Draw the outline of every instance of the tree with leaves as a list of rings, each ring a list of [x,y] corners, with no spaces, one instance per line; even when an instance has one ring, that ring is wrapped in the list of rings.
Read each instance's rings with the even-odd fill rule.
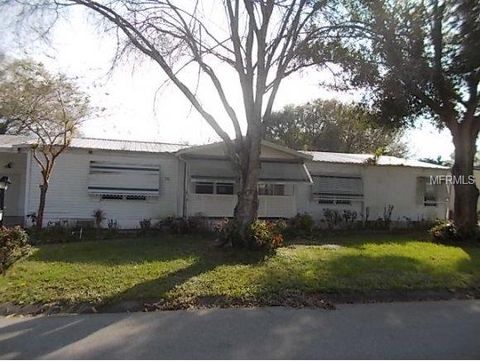
[[[77,5],[89,10],[112,29],[120,46],[118,54],[125,54],[131,50],[153,61],[189,101],[225,144],[227,156],[236,175],[238,186],[238,200],[234,210],[234,218],[239,237],[235,237],[235,245],[242,246],[248,245],[250,225],[257,219],[258,202],[257,185],[260,169],[260,152],[263,120],[269,117],[282,80],[289,75],[312,64],[296,62],[298,53],[314,36],[319,37],[328,27],[326,12],[330,10],[329,2],[315,2],[303,0],[276,1],[226,0],[217,2],[161,0],[147,0],[143,1],[123,0],[96,1],[88,0],[67,0],[60,2],[50,0],[34,0],[23,4],[21,15],[30,14],[40,9],[43,15],[49,9],[56,13]],[[181,71],[194,66],[216,91],[219,105],[231,123],[234,138],[220,124],[217,118],[202,103],[201,95],[196,92],[196,84],[181,76]],[[226,85],[217,69],[221,66],[226,66],[236,75],[238,88],[241,92],[242,109],[235,109],[230,95],[225,89]],[[319,27],[312,27],[313,22],[324,24]]]
[[[383,122],[396,126],[403,126],[426,119],[433,121],[440,129],[445,127],[450,130],[455,148],[454,163],[452,170],[454,176],[466,179],[472,175],[476,148],[476,142],[480,128],[480,2],[476,0],[428,0],[424,1],[408,0],[381,1],[377,0],[344,0],[344,21],[350,23],[348,28],[336,29],[332,32],[330,46],[326,47],[323,41],[309,43],[303,51],[307,62],[317,59],[323,64],[326,48],[336,64],[342,64],[347,76],[345,78],[349,86],[366,88],[368,103],[382,116]],[[461,234],[468,238],[477,230],[477,200],[479,192],[475,184],[454,184],[454,221]]]
[[[374,114],[358,104],[346,104],[332,100],[323,100],[319,99],[309,103],[297,106],[285,106],[282,111],[274,112],[264,123],[265,138],[285,145],[293,149],[353,153],[373,153],[380,148],[385,149],[387,154],[401,157],[407,155],[408,151],[406,144],[401,141],[404,132],[400,129],[387,127],[379,123]]]
[[[40,196],[36,220],[36,227],[40,230],[43,225],[43,219],[49,182],[57,159],[68,147],[80,124],[92,114],[92,108],[88,96],[79,90],[73,81],[61,74],[53,74],[47,71],[42,64],[26,60],[16,60],[2,64],[0,68],[0,118],[6,126],[8,133],[16,134],[20,133],[32,136],[32,142],[31,149],[33,157],[40,168],[42,182],[40,186]]]

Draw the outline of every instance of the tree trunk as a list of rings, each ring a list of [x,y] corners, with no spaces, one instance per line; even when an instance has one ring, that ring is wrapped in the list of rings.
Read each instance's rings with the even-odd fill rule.
[[[476,150],[476,140],[479,133],[464,124],[459,124],[457,129],[452,132],[453,140],[455,148],[454,164],[452,170],[454,185],[454,222],[458,229],[462,237],[466,238],[472,237],[477,229],[477,202],[479,193],[474,180],[474,161]]]
[[[36,221],[36,227],[37,231],[40,231],[43,227],[43,220],[45,207],[47,190],[48,190],[48,182],[44,182],[40,187],[40,197]]]
[[[251,224],[257,219],[258,211],[258,182],[260,170],[261,133],[262,132],[249,129],[242,148],[240,151],[240,159],[241,167],[239,179],[239,190],[237,194],[238,198],[234,211],[234,221],[237,228],[238,236],[232,239],[233,246],[240,247],[251,246],[250,241],[249,232]]]

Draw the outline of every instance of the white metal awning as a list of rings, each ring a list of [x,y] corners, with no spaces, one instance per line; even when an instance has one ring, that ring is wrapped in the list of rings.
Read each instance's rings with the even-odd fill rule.
[[[311,183],[311,177],[304,163],[300,162],[262,161],[261,166],[259,181],[266,183]],[[225,180],[235,180],[236,176],[231,163],[227,160],[199,159],[188,159],[189,174],[192,179],[205,181],[206,180],[214,180],[218,181]]]

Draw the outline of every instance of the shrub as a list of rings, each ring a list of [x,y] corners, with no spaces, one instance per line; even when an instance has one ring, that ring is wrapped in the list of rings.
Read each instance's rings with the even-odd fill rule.
[[[288,232],[299,234],[310,234],[314,227],[315,223],[311,215],[307,213],[302,214],[298,213],[296,215],[288,220]]]
[[[211,231],[210,227],[209,226],[207,217],[200,215],[202,214],[196,214],[198,215],[188,217],[187,220],[187,232],[190,233],[205,233]]]
[[[15,261],[29,253],[30,247],[28,243],[29,239],[28,234],[21,227],[17,226],[12,228],[0,227],[0,274],[3,274],[7,268],[11,266]]]
[[[434,226],[429,230],[429,232],[434,240],[440,242],[453,242],[460,241],[461,237],[456,227],[453,222],[447,221],[440,221]]]
[[[155,227],[176,234],[203,233],[209,231],[208,221],[206,217],[199,215],[195,215],[187,218],[183,217],[172,217],[174,216],[167,217],[160,221]]]
[[[356,211],[350,210],[343,210],[343,219],[347,228],[353,228],[358,216],[358,214]]]
[[[332,229],[336,227],[342,220],[342,216],[340,212],[338,210],[334,209],[324,209],[323,211],[325,220],[329,229]]]
[[[383,217],[384,225],[386,229],[389,229],[391,224],[393,209],[394,209],[394,205],[390,204],[389,205],[384,207]]]
[[[280,227],[274,222],[261,220],[257,220],[250,226],[251,236],[250,234],[251,239],[250,244],[251,248],[258,249],[266,249],[270,250],[283,246],[283,236],[281,232]]]
[[[49,243],[58,243],[69,242],[75,240],[74,232],[70,228],[63,225],[59,222],[48,222],[47,226],[40,230],[36,230],[35,228],[30,229],[29,231],[31,238],[32,244]]]
[[[92,216],[94,219],[96,228],[101,228],[101,226],[103,222],[106,218],[106,213],[101,209],[97,209],[93,211]]]
[[[140,222],[139,220],[140,229],[145,232],[150,230],[151,228],[151,219],[147,219],[148,218],[144,219],[143,218]]]
[[[257,220],[250,226],[248,238],[248,246],[250,249],[261,250],[270,250],[283,246],[283,232],[287,225],[285,221],[276,221]],[[240,233],[238,227],[238,223],[234,220],[225,218],[223,221],[215,225],[215,230],[218,235],[218,238],[220,245],[224,245],[228,243],[235,245],[241,244],[239,240]]]

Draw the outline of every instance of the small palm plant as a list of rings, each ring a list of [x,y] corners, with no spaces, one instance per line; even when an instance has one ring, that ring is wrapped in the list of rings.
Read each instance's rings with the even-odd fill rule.
[[[100,229],[103,222],[106,218],[106,216],[105,212],[101,209],[96,209],[95,211],[94,209],[92,216],[94,219],[96,228],[99,229]]]

